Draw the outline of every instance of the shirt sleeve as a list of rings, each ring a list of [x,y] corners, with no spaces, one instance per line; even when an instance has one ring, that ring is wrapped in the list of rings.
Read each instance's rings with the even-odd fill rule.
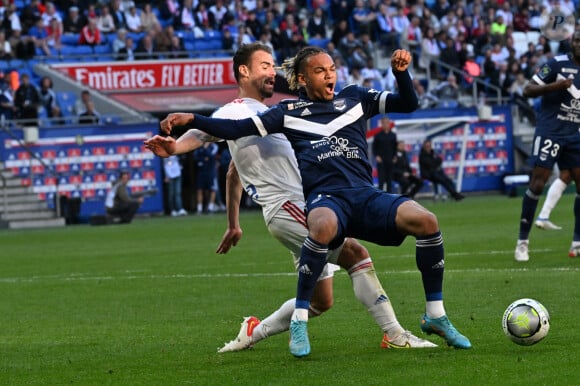
[[[238,120],[228,119],[210,118],[200,115],[195,115],[195,120],[188,126],[202,130],[211,135],[217,137],[227,140],[233,140],[247,136],[254,135],[266,136],[271,133],[279,132],[283,131],[284,114],[280,107],[276,106],[264,112],[249,118]]]

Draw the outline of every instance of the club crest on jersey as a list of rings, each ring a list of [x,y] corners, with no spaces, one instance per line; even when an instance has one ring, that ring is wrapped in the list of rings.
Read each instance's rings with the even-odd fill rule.
[[[294,103],[290,103],[286,106],[288,110],[292,110],[301,108],[312,105],[314,103],[312,102],[301,101],[299,102]]]
[[[341,99],[337,99],[333,101],[334,107],[336,110],[341,111],[345,109],[347,107],[345,98],[344,100],[342,97]]]

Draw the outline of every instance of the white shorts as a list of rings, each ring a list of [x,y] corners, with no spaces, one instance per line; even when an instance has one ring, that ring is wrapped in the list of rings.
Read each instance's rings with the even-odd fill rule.
[[[276,213],[268,225],[269,232],[291,252],[294,262],[295,268],[298,268],[301,251],[302,246],[308,234],[304,209],[305,204],[303,202],[287,201]],[[335,271],[339,270],[340,266],[327,262],[318,280],[320,281],[333,276]],[[339,255],[342,249],[342,244],[339,248],[329,251],[327,260],[336,262]]]

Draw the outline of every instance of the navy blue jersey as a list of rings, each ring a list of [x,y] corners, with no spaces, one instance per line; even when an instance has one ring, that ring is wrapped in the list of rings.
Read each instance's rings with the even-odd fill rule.
[[[416,110],[418,102],[408,72],[396,74],[400,91],[399,95],[353,85],[347,86],[336,95],[332,101],[312,101],[306,98],[283,102],[253,117],[243,120],[230,120],[210,119],[197,115],[192,125],[214,136],[226,139],[235,139],[243,136],[259,134],[263,136],[278,132],[284,133],[292,145],[299,165],[305,197],[313,193],[350,187],[373,187],[371,168],[368,158],[366,137],[367,119],[375,115],[390,112],[410,112]]]
[[[542,85],[549,84],[561,79],[574,78],[573,85],[565,91],[556,91],[545,94],[541,98],[541,106],[537,114],[537,123],[536,134],[545,137],[564,137],[572,135],[578,135],[578,130],[580,122],[580,67],[567,55],[559,55],[550,60],[539,69],[539,70],[532,78],[537,84]]]

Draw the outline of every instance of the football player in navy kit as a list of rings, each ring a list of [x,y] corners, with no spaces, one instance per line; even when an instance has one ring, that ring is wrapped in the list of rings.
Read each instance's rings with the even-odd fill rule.
[[[195,127],[219,138],[234,139],[249,135],[265,135],[278,132],[284,133],[292,145],[299,165],[307,207],[308,236],[304,242],[300,258],[296,306],[290,325],[290,352],[298,358],[310,354],[310,345],[307,330],[309,300],[318,277],[326,261],[328,249],[341,244],[345,237],[354,237],[381,245],[399,246],[408,234],[416,237],[416,262],[421,273],[426,299],[426,309],[421,321],[421,329],[428,334],[436,333],[444,338],[448,345],[458,348],[471,348],[471,342],[455,328],[447,317],[443,304],[443,290],[444,254],[443,241],[436,216],[413,200],[401,195],[389,194],[374,187],[368,158],[366,136],[366,120],[374,115],[392,112],[412,112],[417,108],[418,102],[408,70],[412,55],[404,49],[393,52],[391,64],[399,89],[398,94],[350,85],[335,95],[336,74],[333,60],[324,50],[317,47],[305,47],[294,57],[285,61],[283,68],[291,89],[302,89],[299,100],[285,101],[251,118],[240,120],[230,120],[210,118],[192,114],[183,115],[183,122],[175,123]]]
[[[580,107],[580,31],[576,31],[572,36],[571,47],[571,53],[556,56],[541,67],[524,89],[524,97],[531,98],[541,96],[541,104],[537,117],[537,123],[532,148],[532,155],[534,166],[530,181],[522,202],[519,235],[515,251],[515,261],[528,261],[529,235],[532,225],[539,198],[556,162],[563,169],[569,169],[576,184],[577,193],[574,204],[575,223],[572,243],[568,253],[570,257],[580,256]]]

